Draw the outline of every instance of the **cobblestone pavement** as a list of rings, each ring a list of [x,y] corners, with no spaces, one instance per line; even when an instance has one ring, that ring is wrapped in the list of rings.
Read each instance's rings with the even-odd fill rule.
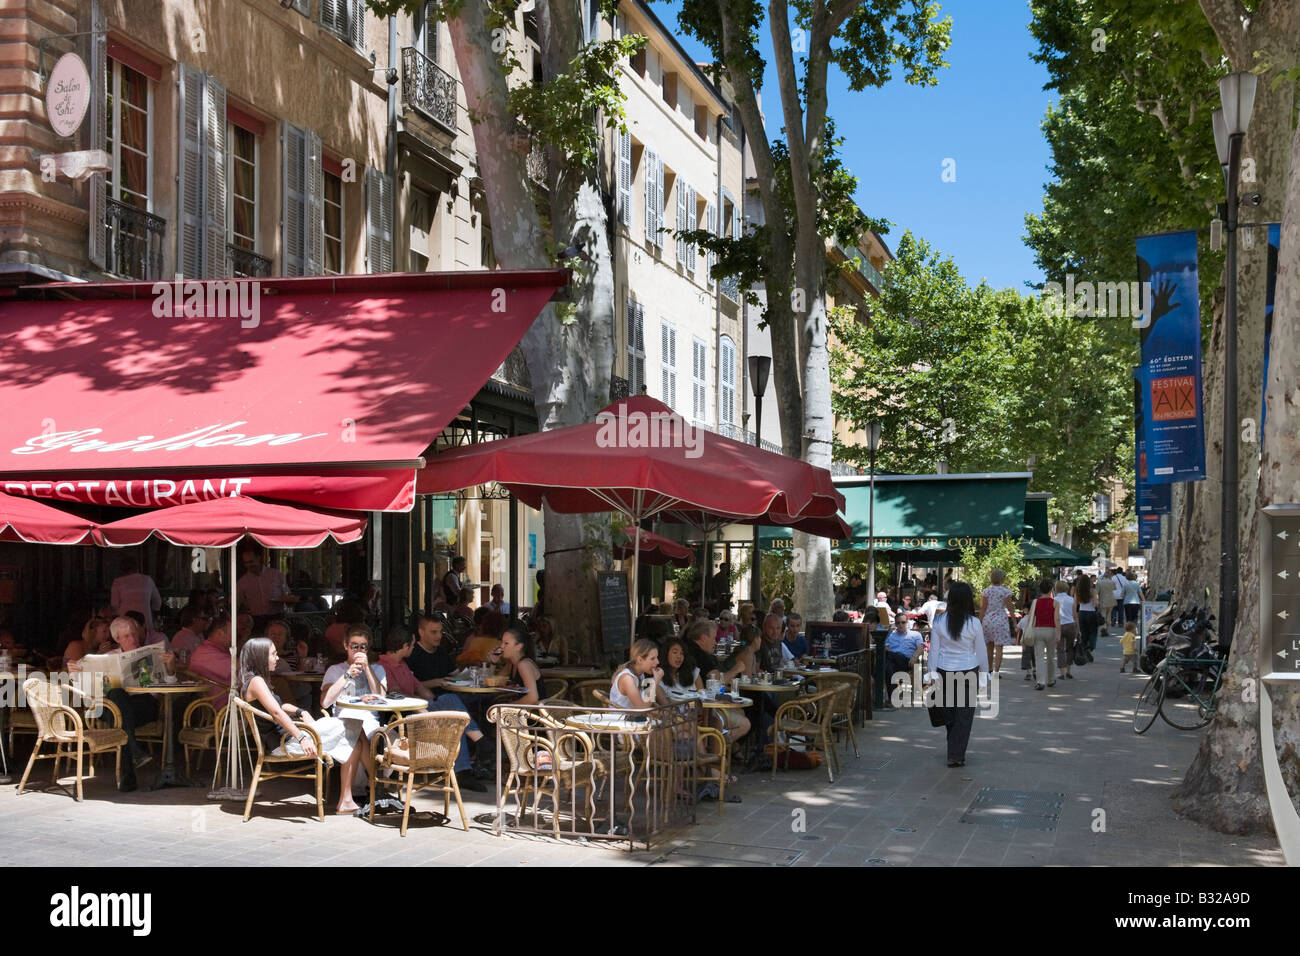
[[[1009,648],[998,693],[999,714],[977,718],[965,768],[946,768],[943,731],[931,728],[923,710],[910,708],[881,713],[857,732],[862,756],[842,755],[844,773],[831,785],[824,770],[743,775],[734,789],[743,803],[701,806],[696,821],[650,852],[495,834],[474,817],[492,809],[488,794],[467,794],[470,832],[425,813],[413,817],[408,837],[400,838],[394,816],[377,818],[376,824],[331,815],[317,823],[307,781],[275,781],[262,787],[252,821],[242,823],[242,804],[209,802],[201,788],[118,794],[105,771],[88,782],[82,805],[60,790],[16,795],[14,785],[0,787],[0,863],[11,865],[109,864],[130,866],[392,864],[611,866],[752,864],[757,865],[1283,865],[1275,839],[1220,835],[1174,816],[1168,798],[1194,756],[1200,734],[1175,731],[1159,720],[1144,737],[1131,732],[1131,707],[1145,677],[1118,673],[1118,638],[1102,638],[1095,664],[1076,669],[1079,676],[1040,693],[1020,678],[1018,648]],[[442,809],[438,794],[417,795],[415,808]],[[35,779],[47,783],[50,764],[44,761]]]

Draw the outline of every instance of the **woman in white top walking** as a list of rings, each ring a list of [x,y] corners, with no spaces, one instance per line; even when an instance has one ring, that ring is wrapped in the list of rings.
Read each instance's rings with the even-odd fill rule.
[[[1079,630],[1075,618],[1075,601],[1070,592],[1070,586],[1066,581],[1060,580],[1055,583],[1055,600],[1060,610],[1059,616],[1060,638],[1057,648],[1057,660],[1060,679],[1075,679],[1070,671],[1073,661],[1075,644],[1079,636]]]
[[[946,612],[936,618],[931,631],[929,680],[938,682],[938,703],[951,718],[947,723],[947,767],[963,767],[974,718],[979,688],[986,687],[989,669],[983,628],[975,612],[973,591],[967,583],[958,581],[953,583],[948,593]]]

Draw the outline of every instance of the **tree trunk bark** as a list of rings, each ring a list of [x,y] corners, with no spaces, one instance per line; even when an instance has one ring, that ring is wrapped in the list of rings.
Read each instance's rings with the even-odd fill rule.
[[[549,179],[552,193],[551,219],[566,245],[571,237],[581,243],[594,262],[576,270],[571,288],[575,304],[570,321],[562,323],[556,304],[547,305],[521,342],[533,387],[540,431],[588,421],[608,395],[612,355],[613,285],[606,212],[598,177],[554,172],[561,164],[551,162]],[[530,140],[510,109],[507,80],[481,5],[467,2],[448,23],[473,127],[479,172],[483,179],[496,259],[503,268],[546,268],[554,265],[526,166]],[[600,653],[595,569],[608,561],[608,521],[556,514],[547,507],[544,511],[547,583],[545,607],[563,623],[570,646],[590,659]],[[539,25],[547,24],[546,65],[566,64],[582,43],[581,14],[560,3],[553,11],[545,0],[538,3]]]
[[[1294,421],[1281,412],[1264,440],[1264,473],[1260,469],[1259,449],[1253,442],[1242,445],[1239,456],[1240,600],[1236,631],[1216,715],[1173,802],[1176,810],[1221,832],[1244,833],[1267,830],[1271,823],[1259,753],[1258,615],[1259,573],[1257,503],[1287,500],[1276,495],[1294,492]],[[1235,18],[1235,6],[1204,0],[1201,5],[1236,70],[1252,70],[1256,52],[1272,69],[1259,77],[1254,111],[1243,147],[1243,176],[1247,173],[1245,160],[1254,160],[1255,182],[1241,182],[1240,193],[1260,192],[1261,206],[1241,206],[1243,230],[1239,232],[1238,325],[1238,419],[1232,426],[1237,441],[1251,419],[1258,434],[1262,375],[1268,246],[1261,230],[1253,230],[1253,241],[1243,239],[1249,224],[1278,220],[1284,209],[1292,221],[1300,212],[1300,190],[1296,183],[1296,147],[1293,138],[1294,81],[1274,82],[1278,72],[1295,64],[1300,44],[1300,3],[1263,4],[1244,32]],[[1189,537],[1181,554],[1219,555],[1218,540],[1219,488],[1209,487],[1194,495]],[[1207,486],[1216,485],[1222,455],[1223,381],[1216,369],[1207,400]],[[1293,784],[1296,778],[1297,710],[1293,702],[1277,708],[1276,721],[1283,729],[1283,775]],[[1206,583],[1217,603],[1217,563],[1211,580],[1196,582],[1187,571],[1178,574],[1184,600],[1198,600]],[[1272,347],[1295,335],[1300,318],[1292,311],[1282,320],[1275,307]],[[1294,376],[1295,350],[1292,342],[1272,367],[1285,376]],[[1209,356],[1221,356],[1223,330],[1217,316]],[[1279,413],[1289,391],[1276,391]],[[1278,295],[1283,270],[1280,258]],[[1270,466],[1279,473],[1265,477]]]

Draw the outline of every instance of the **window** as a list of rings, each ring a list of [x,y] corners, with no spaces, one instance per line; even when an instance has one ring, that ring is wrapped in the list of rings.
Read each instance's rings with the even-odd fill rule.
[[[1111,499],[1109,495],[1103,495],[1099,494],[1094,498],[1096,521],[1108,521],[1111,516]]]
[[[665,71],[663,74],[661,91],[663,100],[671,110],[676,110],[678,102],[678,75],[674,72],[669,72]]]
[[[282,186],[283,206],[282,271],[285,276],[319,275],[323,269],[324,219],[324,195],[323,152],[320,139],[314,132],[283,123],[282,128]]]
[[[699,338],[692,338],[692,390],[693,394],[692,409],[692,420],[697,423],[707,424],[708,416],[707,387],[707,344]]]
[[[707,142],[710,138],[710,131],[709,116],[707,108],[702,105],[697,105],[694,112],[695,130],[697,135],[701,139]]]
[[[367,168],[365,176],[366,201],[367,269],[369,273],[385,273],[393,271],[393,179],[376,169]]]
[[[719,359],[719,424],[734,426],[735,420],[735,399],[736,351],[734,342],[728,336],[724,335],[720,338]]]
[[[629,384],[629,394],[640,395],[646,387],[646,357],[644,335],[644,306],[629,299],[626,306],[627,320],[627,377]]]
[[[211,278],[224,277],[230,273],[227,246],[230,237],[229,216],[229,128],[225,88],[216,78],[183,64],[181,70],[178,109],[181,164],[178,171],[179,219],[178,271],[186,276]]]
[[[707,231],[716,236],[718,232],[718,225],[717,208],[712,201],[707,201],[705,214]],[[708,251],[705,256],[706,278],[706,283],[711,284],[713,280],[712,275],[712,269],[715,263],[715,255],[712,251]]]
[[[106,175],[107,198],[146,211],[152,208],[151,182],[152,174],[152,156],[150,146],[152,139],[152,93],[147,76],[116,60],[111,60],[107,98],[107,150],[111,158],[112,168]]]
[[[332,172],[323,172],[323,255],[322,270],[325,274],[338,275],[344,271],[342,178]]]
[[[431,261],[437,262],[436,249],[431,243],[431,236],[434,226],[437,196],[420,189],[412,187],[409,214],[410,228],[409,271],[416,272],[427,271]]]
[[[633,179],[632,162],[632,138],[630,132],[625,131],[617,134],[617,220],[619,224],[630,228],[632,223],[632,183]]]
[[[661,400],[671,408],[676,408],[676,329],[672,324],[661,318],[661,385],[662,389]]]
[[[436,64],[440,63],[440,25],[438,20],[436,3],[431,1],[424,4],[423,8],[416,14],[415,25],[416,48],[425,56]]]
[[[257,198],[258,176],[257,168],[258,150],[257,138],[254,133],[231,123],[228,127],[230,170],[228,182],[230,203],[229,216],[229,241],[232,245],[251,251],[257,251]]]
[[[664,226],[665,193],[664,188],[664,168],[662,158],[654,151],[647,148],[645,152],[646,161],[644,165],[646,218],[646,239],[649,244],[662,249],[664,239],[660,231]]]
[[[320,25],[343,41],[350,44],[359,51],[363,50],[365,42],[365,0],[317,0]]]
[[[692,230],[696,227],[697,201],[695,190],[678,176],[676,191],[677,197],[677,232]],[[696,266],[696,245],[689,243],[679,235],[676,244],[677,259],[688,271],[694,273]]]

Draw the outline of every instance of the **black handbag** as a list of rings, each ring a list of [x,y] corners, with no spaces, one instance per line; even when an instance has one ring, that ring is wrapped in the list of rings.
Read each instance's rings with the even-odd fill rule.
[[[932,727],[946,727],[952,724],[954,717],[953,708],[935,704],[926,707]]]
[[[1082,666],[1088,664],[1091,658],[1085,643],[1082,639],[1077,639],[1073,649],[1073,663],[1077,666]]]

